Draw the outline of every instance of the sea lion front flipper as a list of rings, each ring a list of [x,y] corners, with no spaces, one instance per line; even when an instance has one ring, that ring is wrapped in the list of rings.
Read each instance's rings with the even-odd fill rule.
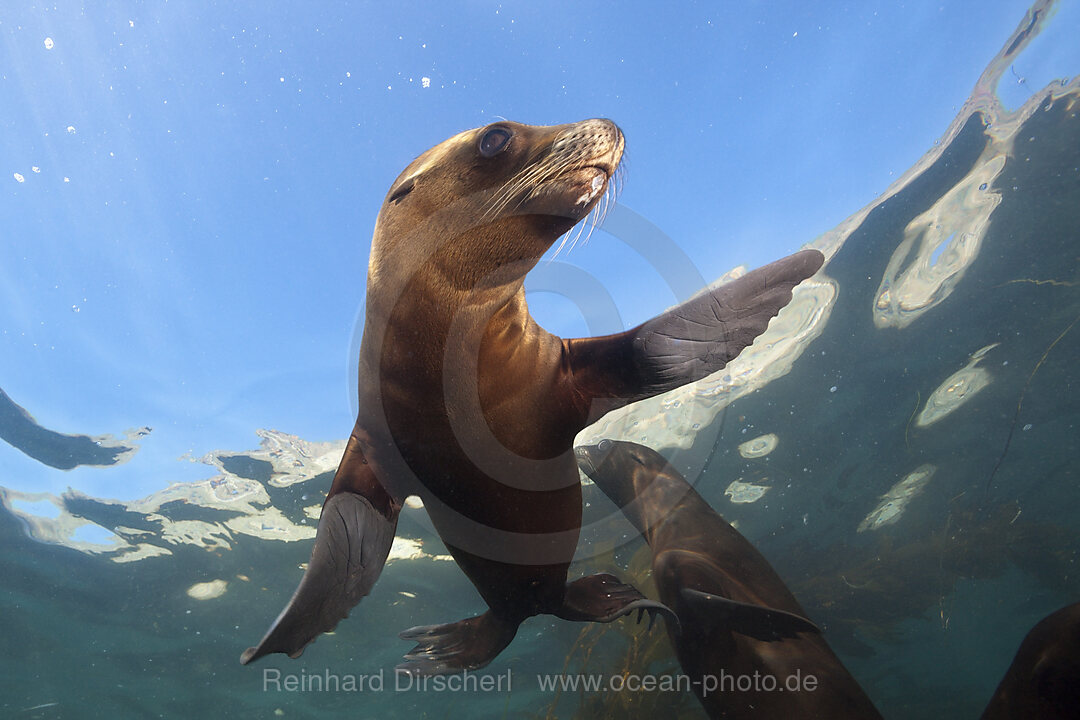
[[[416,676],[426,676],[461,672],[465,670],[476,670],[489,664],[515,637],[519,624],[498,618],[490,610],[484,614],[456,622],[439,625],[417,626],[404,631],[398,635],[403,639],[417,642],[417,646],[405,655],[405,661],[396,667],[397,671]]]
[[[735,601],[719,596],[684,587],[680,592],[684,600],[697,616],[695,625],[706,630],[721,624],[735,632],[767,642],[795,637],[803,632],[820,633],[820,628],[806,618],[786,611]]]
[[[735,280],[702,293],[633,329],[615,335],[567,340],[565,345],[576,387],[587,397],[607,399],[590,411],[589,422],[615,407],[661,393],[700,379],[722,368],[765,331],[770,320],[791,300],[793,288],[821,268],[825,256],[812,249],[798,252],[750,272]]]
[[[601,573],[583,577],[567,584],[563,604],[554,614],[561,618],[573,621],[596,622],[610,622],[637,610],[639,623],[643,612],[649,612],[650,630],[658,613],[678,629],[678,618],[672,610],[662,603],[648,599],[632,586],[624,583],[611,574]]]
[[[287,605],[257,646],[247,649],[240,657],[243,665],[268,654],[280,652],[295,658],[321,633],[332,630],[371,589],[380,575],[392,545],[400,508],[378,484],[360,449],[355,436],[349,442],[322,511],[310,560],[298,587]]]

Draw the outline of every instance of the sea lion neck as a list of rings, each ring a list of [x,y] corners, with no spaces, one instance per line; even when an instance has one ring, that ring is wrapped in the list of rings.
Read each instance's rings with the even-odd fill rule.
[[[381,317],[385,322],[407,310],[405,316],[422,311],[427,331],[436,335],[450,323],[467,316],[476,318],[481,323],[507,305],[524,306],[524,281],[526,273],[536,264],[537,258],[529,258],[506,264],[485,266],[473,263],[467,273],[451,276],[454,251],[450,248],[435,254],[427,263],[415,270],[397,265],[377,274],[371,273],[368,280],[366,313],[370,319]]]

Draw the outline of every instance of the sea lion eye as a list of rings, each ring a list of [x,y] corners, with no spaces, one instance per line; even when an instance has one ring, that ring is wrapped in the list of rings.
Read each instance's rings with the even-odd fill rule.
[[[504,149],[511,138],[511,134],[507,129],[500,127],[496,127],[488,130],[481,136],[478,147],[480,154],[487,158],[492,157]]]

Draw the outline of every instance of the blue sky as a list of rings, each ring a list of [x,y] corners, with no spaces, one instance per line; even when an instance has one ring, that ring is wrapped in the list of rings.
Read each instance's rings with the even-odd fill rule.
[[[388,185],[412,158],[449,135],[502,118],[548,125],[604,115],[618,122],[627,135],[627,171],[620,201],[671,236],[708,280],[738,264],[759,265],[797,249],[870,201],[922,155],[949,126],[978,77],[1023,17],[1027,2],[855,3],[814,7],[805,3],[334,3],[192,2],[74,3],[0,9],[0,386],[52,430],[96,434],[149,424],[154,430],[130,464],[110,469],[52,470],[0,445],[0,485],[57,492],[70,484],[94,495],[130,498],[172,482],[206,476],[209,468],[175,461],[181,454],[254,447],[256,427],[275,428],[315,440],[345,438],[351,426],[348,355],[363,289],[372,225]],[[601,233],[563,259],[591,272],[611,293],[626,323],[641,321],[674,301],[656,272],[623,244]],[[1017,76],[1041,88],[1066,61],[1079,68],[1070,43],[1048,37],[1046,50]],[[553,332],[572,336],[585,330],[577,309],[557,297],[531,298],[536,315]],[[1064,37],[1077,28],[1075,1],[1053,27]]]

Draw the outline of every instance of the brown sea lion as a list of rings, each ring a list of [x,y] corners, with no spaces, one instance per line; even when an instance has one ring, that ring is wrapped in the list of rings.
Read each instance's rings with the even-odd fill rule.
[[[1080,603],[1073,603],[1051,614],[1035,625],[1024,639],[982,716],[982,720],[1080,720]]]
[[[740,533],[724,520],[658,452],[638,444],[604,439],[597,445],[575,448],[580,467],[621,510],[648,543],[653,553],[652,572],[661,600],[678,615],[679,625],[668,624],[668,633],[682,667],[703,707],[712,718],[815,718],[841,720],[881,717],[874,706],[828,645],[770,564]]]
[[[521,620],[541,612],[579,621],[609,621],[637,609],[667,610],[609,574],[566,580],[577,542],[582,514],[580,485],[571,444],[576,433],[607,411],[703,377],[723,367],[765,329],[770,319],[790,300],[792,287],[818,270],[824,259],[818,251],[802,251],[697,297],[629,331],[605,337],[564,340],[541,329],[528,313],[522,281],[544,252],[590,212],[604,194],[624,151],[623,133],[611,121],[597,119],[542,128],[503,121],[456,135],[421,155],[395,180],[378,215],[370,257],[364,332],[359,356],[359,415],[322,511],[311,560],[293,598],[258,645],[242,654],[244,664],[273,651],[296,657],[319,633],[332,629],[374,585],[388,555],[402,501],[419,494],[439,535],[490,609],[482,615],[446,625],[413,628],[401,636],[418,642],[400,669],[423,675],[484,667],[511,641]]]

